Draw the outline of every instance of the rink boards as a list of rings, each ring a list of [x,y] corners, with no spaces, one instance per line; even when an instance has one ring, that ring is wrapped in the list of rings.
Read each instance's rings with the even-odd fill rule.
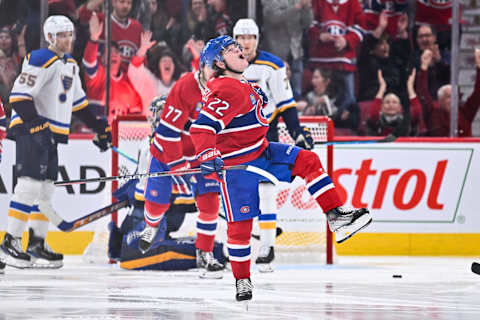
[[[480,203],[477,199],[480,188],[480,139],[462,140],[441,139],[437,140],[401,139],[394,143],[382,144],[363,144],[335,146],[334,157],[334,179],[347,205],[370,207],[375,221],[369,228],[344,244],[336,246],[337,254],[376,255],[479,255],[480,227]],[[73,138],[67,146],[61,145],[59,151],[61,170],[59,180],[68,179],[91,178],[111,174],[111,152],[99,153],[97,148],[90,141]],[[54,196],[54,206],[66,221],[96,210],[109,202],[109,184],[94,183],[82,186],[59,187]],[[14,143],[5,140],[3,158],[0,167],[0,220],[0,230],[5,230],[8,206],[13,187]],[[86,226],[80,231],[67,234],[51,230],[49,237],[53,247],[70,254],[81,253],[92,237],[94,227]],[[279,208],[280,222],[295,214],[295,210],[288,201]],[[317,211],[312,209],[312,217],[316,219]]]

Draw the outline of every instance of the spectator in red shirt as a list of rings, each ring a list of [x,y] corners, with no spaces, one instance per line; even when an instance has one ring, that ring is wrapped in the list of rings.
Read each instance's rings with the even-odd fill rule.
[[[430,68],[433,58],[433,53],[429,50],[425,50],[421,57],[421,69],[418,74],[417,79],[417,93],[421,102],[426,123],[428,136],[449,136],[450,128],[451,89],[450,83],[439,88],[437,95],[439,101],[434,101],[428,89],[428,69]],[[465,103],[458,107],[458,130],[457,135],[461,137],[472,137],[472,122],[480,106],[480,50],[475,49],[476,76],[474,89],[472,93]]]
[[[380,15],[385,14],[387,22],[385,28],[386,33],[391,37],[396,37],[398,33],[398,20],[404,18],[408,11],[408,0],[371,0],[369,1],[364,1],[365,29],[369,31],[375,31],[378,25],[379,25]]]
[[[2,101],[0,97],[0,161],[1,163],[2,155],[2,151],[3,145],[2,147],[2,142],[6,135],[6,116],[4,111]]]
[[[415,68],[409,76],[406,84],[410,105],[410,110],[404,110],[399,97],[394,93],[389,93],[385,94],[388,85],[382,75],[382,70],[377,71],[379,86],[377,94],[371,105],[367,119],[367,135],[378,136],[386,136],[390,134],[398,135],[398,131],[402,131],[404,126],[409,127],[406,134],[414,136],[419,134],[424,128],[422,119],[421,106],[416,96],[414,85],[416,72]]]
[[[129,62],[131,58],[137,51],[140,45],[140,36],[143,31],[143,28],[140,22],[128,16],[132,7],[132,0],[112,0],[112,6],[113,12],[111,16],[112,26],[112,40],[118,44],[120,55],[122,59],[122,63],[121,66],[123,71],[127,71]],[[82,24],[88,24],[93,12],[97,12],[98,17],[104,26],[105,15],[98,11],[103,4],[103,0],[89,0],[86,4],[80,7],[79,12],[79,19]],[[105,39],[104,29],[99,39]]]
[[[103,51],[101,63],[97,59],[99,48],[98,42],[103,26],[96,14],[91,16],[90,25],[90,40],[86,46],[82,63],[85,69],[85,78],[86,90],[89,103],[97,105],[99,115],[104,114],[105,98],[105,76],[106,50]],[[110,86],[110,102],[108,118],[110,124],[115,116],[138,113],[142,113],[142,102],[140,97],[133,87],[128,78],[126,73],[121,70],[121,60],[117,46],[112,41],[111,53]]]

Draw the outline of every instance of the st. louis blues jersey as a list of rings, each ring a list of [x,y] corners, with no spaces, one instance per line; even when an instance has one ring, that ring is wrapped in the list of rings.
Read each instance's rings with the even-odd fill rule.
[[[247,162],[257,158],[268,146],[268,142],[265,136],[269,127],[268,120],[263,111],[264,107],[259,96],[248,81],[240,81],[226,76],[209,80],[204,96],[205,105],[197,119],[190,128],[190,134],[196,150],[197,155],[209,149],[215,148],[219,150],[226,165],[233,165]]]
[[[287,77],[285,64],[280,58],[270,53],[263,51],[258,51],[256,58],[251,62],[248,68],[244,71],[243,75],[248,81],[257,83],[267,95],[269,100],[268,104],[264,110],[265,114],[270,120],[274,118],[277,113],[280,113],[289,108],[296,107],[296,103],[293,97],[293,93]]]
[[[49,122],[49,127],[58,143],[67,143],[70,129],[72,111],[78,111],[88,106],[88,102],[79,77],[79,68],[76,62],[70,55],[66,54],[61,58],[52,51],[46,48],[33,51],[24,59],[21,73],[17,78],[12,89],[9,100],[13,109],[9,130],[14,135],[25,130],[22,122],[32,120],[36,117],[40,117]]]

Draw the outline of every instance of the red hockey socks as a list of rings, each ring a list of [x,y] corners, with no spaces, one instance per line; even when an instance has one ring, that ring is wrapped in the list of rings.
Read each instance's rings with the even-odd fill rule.
[[[235,279],[244,279],[250,277],[250,271],[251,251],[250,242],[252,226],[252,219],[234,222],[228,222],[227,237],[228,235],[227,245],[232,271]]]

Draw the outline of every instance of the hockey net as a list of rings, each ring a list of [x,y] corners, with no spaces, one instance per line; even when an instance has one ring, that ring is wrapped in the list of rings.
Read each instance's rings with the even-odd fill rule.
[[[297,177],[292,183],[281,183],[279,189],[276,201],[277,207],[277,227],[281,228],[283,232],[275,239],[277,261],[298,262],[320,262],[329,264],[333,262],[333,251],[332,236],[327,226],[325,216],[313,198],[308,194],[304,181]],[[122,116],[115,120],[112,126],[113,144],[122,152],[127,154],[135,159],[141,144],[151,133],[151,127],[144,116]],[[333,123],[328,117],[301,117],[300,120],[302,125],[310,129],[314,141],[319,142],[333,141]],[[112,176],[135,173],[136,168],[135,163],[112,151]],[[319,155],[323,165],[332,176],[333,166],[333,147],[316,145],[314,151]],[[185,221],[180,230],[171,236],[195,236],[195,214],[187,214]],[[281,143],[295,144],[282,121],[278,126],[279,139]],[[105,261],[106,241],[105,226],[99,226],[95,232],[94,237],[104,245],[102,253]],[[226,241],[226,222],[219,219],[216,239],[220,241]],[[112,218],[117,224],[121,221],[128,210],[124,209],[118,215],[114,214]],[[252,239],[252,250],[254,255],[258,250],[260,242]],[[259,234],[258,224],[254,223],[253,234]],[[115,180],[112,184],[112,192],[118,188],[119,184]],[[99,260],[95,258],[86,260]]]

